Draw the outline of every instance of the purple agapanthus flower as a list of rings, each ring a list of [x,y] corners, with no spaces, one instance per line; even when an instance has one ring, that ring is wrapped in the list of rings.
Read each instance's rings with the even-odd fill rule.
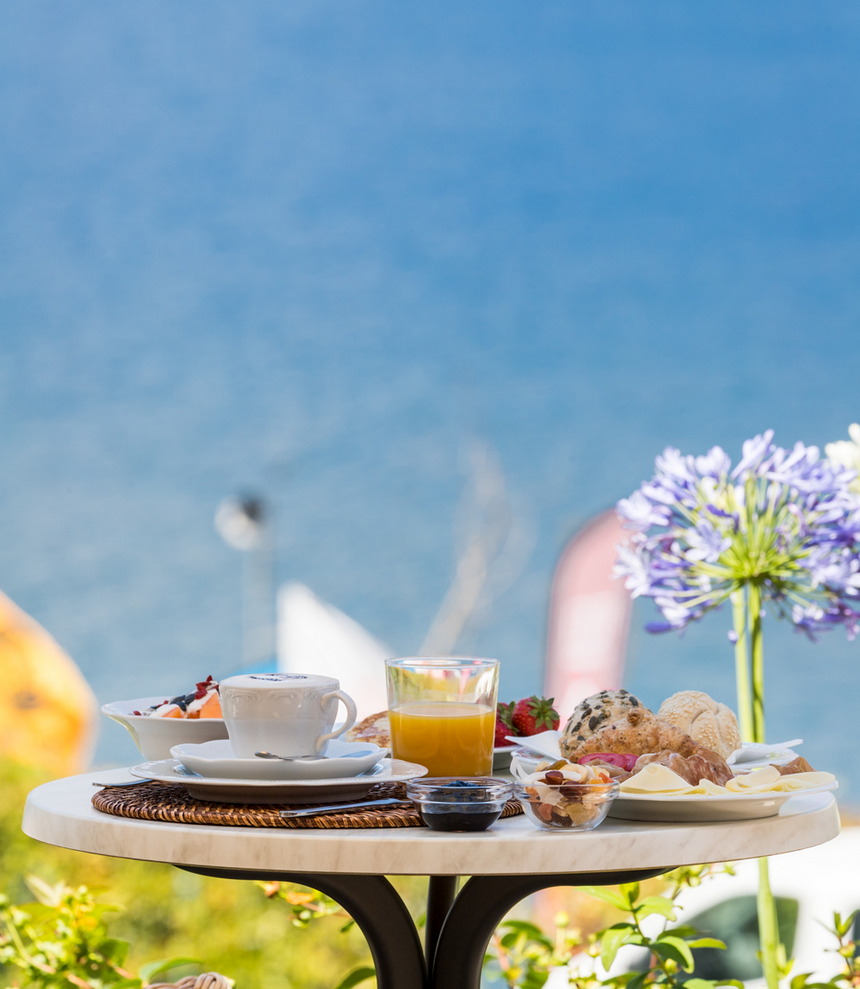
[[[741,457],[734,468],[727,454],[717,446],[701,457],[685,456],[671,447],[656,459],[654,476],[616,506],[619,514],[633,533],[628,546],[620,551],[615,572],[624,579],[633,596],[652,597],[664,620],[648,626],[651,631],[679,630],[726,602],[734,592],[755,584],[761,598],[809,636],[841,624],[851,639],[860,632],[860,495],[856,494],[858,471],[820,455],[817,447],[798,443],[790,450],[774,445],[772,430],[744,442]]]

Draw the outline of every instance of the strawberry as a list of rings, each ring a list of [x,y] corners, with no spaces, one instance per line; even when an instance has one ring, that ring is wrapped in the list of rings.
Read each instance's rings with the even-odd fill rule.
[[[513,702],[509,703],[501,703],[497,704],[495,727],[494,744],[495,747],[504,746],[510,746],[511,744],[506,737],[515,733],[512,721],[512,715],[514,706]]]
[[[558,728],[560,720],[559,715],[553,706],[554,698],[545,698],[533,696],[516,701],[513,709],[512,721],[516,734],[523,736],[534,735],[546,730],[553,730]]]

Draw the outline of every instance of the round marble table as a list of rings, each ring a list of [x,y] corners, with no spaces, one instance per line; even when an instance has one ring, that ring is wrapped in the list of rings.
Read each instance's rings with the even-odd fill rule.
[[[33,838],[59,846],[102,855],[166,863],[208,876],[297,882],[334,897],[353,917],[369,941],[380,989],[422,989],[426,987],[478,989],[483,956],[490,937],[507,912],[528,894],[553,886],[609,885],[657,876],[679,866],[768,856],[821,844],[838,835],[840,825],[836,802],[829,793],[798,795],[788,801],[777,816],[755,820],[714,823],[645,823],[608,819],[595,831],[571,834],[538,832],[523,815],[501,820],[488,832],[466,834],[433,832],[423,828],[324,830],[295,830],[169,823],[130,819],[101,813],[92,806],[93,783],[128,779],[126,770],[109,770],[52,781],[31,791],[24,808],[23,831]],[[427,875],[430,879],[424,950],[412,918],[386,875]],[[457,892],[457,877],[470,877]]]

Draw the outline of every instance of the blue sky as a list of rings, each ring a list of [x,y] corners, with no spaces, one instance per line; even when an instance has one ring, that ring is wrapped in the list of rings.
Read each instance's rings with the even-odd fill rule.
[[[495,450],[527,550],[516,576],[462,646],[501,656],[510,690],[534,688],[541,665],[548,579],[565,539],[587,518],[639,485],[666,444],[698,454],[717,442],[736,454],[744,437],[773,426],[781,443],[827,443],[858,419],[856,375],[858,290],[858,10],[838,3],[546,3],[537,8],[504,2],[418,7],[390,2],[77,4],[64,6],[11,0],[0,44],[0,317],[5,483],[0,489],[1,586],[51,629],[107,699],[230,669],[239,649],[239,560],[220,540],[211,521],[220,499],[242,488],[263,490],[278,511],[279,578],[304,580],[402,653],[419,643],[454,573],[459,502],[469,479],[463,457],[473,437]],[[631,662],[650,690],[664,665],[676,678],[694,650],[698,676],[724,690],[721,627],[680,642],[637,640]],[[810,660],[805,645],[790,636],[785,647],[791,682]],[[854,655],[828,643],[839,677],[853,676]]]

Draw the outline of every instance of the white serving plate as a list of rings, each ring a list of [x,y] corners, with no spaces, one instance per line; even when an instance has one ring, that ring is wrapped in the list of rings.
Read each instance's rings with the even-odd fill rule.
[[[812,788],[768,793],[700,795],[668,794],[635,794],[621,792],[610,807],[608,816],[619,819],[656,822],[697,822],[738,821],[776,816],[788,799],[835,789],[839,782],[835,782]]]
[[[369,770],[382,760],[388,751],[372,743],[329,740],[324,755],[316,759],[291,762],[273,759],[235,757],[230,739],[218,739],[199,744],[185,743],[171,747],[171,756],[179,761],[187,770],[207,778],[263,780],[317,780],[351,778]]]
[[[382,782],[403,782],[426,775],[427,767],[394,759],[384,758],[368,771],[356,777],[307,780],[271,780],[204,777],[191,773],[176,759],[153,761],[130,767],[129,771],[134,777],[168,783],[181,783],[196,798],[215,802],[251,804],[309,804],[351,799],[363,796],[374,784]]]

